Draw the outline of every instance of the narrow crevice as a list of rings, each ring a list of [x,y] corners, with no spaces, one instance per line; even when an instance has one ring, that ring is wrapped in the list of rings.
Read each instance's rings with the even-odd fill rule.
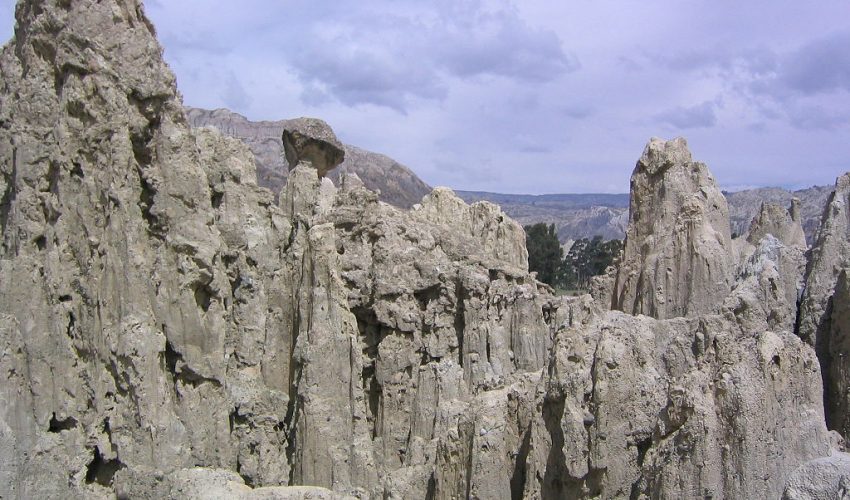
[[[425,500],[436,500],[436,480],[433,473],[430,477],[427,485],[427,489],[426,493]]]
[[[290,465],[290,471],[289,484],[295,484],[296,470],[294,459],[297,447],[296,433],[300,408],[298,391],[301,375],[301,369],[300,360],[295,357],[295,349],[302,327],[302,318],[300,301],[296,299],[291,305],[292,330],[289,348],[289,398],[286,415],[284,419],[287,445],[286,450],[287,461]],[[306,255],[300,255],[300,270],[296,290],[303,290],[306,283],[312,283],[312,269],[305,269]],[[309,331],[309,325],[305,325],[305,331]],[[291,234],[291,241],[295,241]]]
[[[648,452],[652,444],[652,439],[651,435],[637,441],[635,445],[637,449],[638,454],[637,459],[637,463],[638,467],[642,467],[645,461]]]
[[[513,472],[510,483],[511,485],[511,500],[522,500],[524,497],[524,490],[527,477],[527,461],[530,450],[531,430],[530,427],[524,432],[522,442],[516,458]]]
[[[211,202],[212,208],[216,210],[220,208],[224,199],[224,192],[212,191]]]
[[[15,185],[17,165],[17,148],[12,147],[12,167],[10,175],[6,176],[5,181],[5,190],[2,194],[2,198],[0,198],[0,234],[6,234],[6,227],[8,223],[8,218],[11,211],[11,208],[16,197],[16,192]]]
[[[75,316],[73,312],[69,312],[68,319],[68,323],[66,329],[66,335],[69,339],[74,340],[75,338],[75,334],[76,320]]]
[[[563,451],[565,440],[561,422],[564,413],[565,403],[564,399],[550,400],[544,401],[543,412],[544,423],[551,440],[551,447],[548,454],[541,494],[544,499],[559,499],[566,498],[565,483],[566,463]]]
[[[461,282],[458,279],[455,290],[456,302],[454,325],[458,346],[458,361],[461,368],[464,366],[464,337],[466,325],[465,312],[465,302],[466,296]]]

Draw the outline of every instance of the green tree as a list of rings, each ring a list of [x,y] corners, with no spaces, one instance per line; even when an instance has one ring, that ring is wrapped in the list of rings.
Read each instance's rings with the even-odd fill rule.
[[[529,270],[537,273],[538,280],[553,286],[558,286],[557,279],[563,256],[563,250],[557,237],[554,224],[540,223],[524,227],[526,234],[526,243],[529,255]]]
[[[611,265],[619,254],[622,248],[622,242],[618,240],[603,241],[601,236],[596,236],[592,239],[583,238],[576,241],[564,258],[559,274],[563,283],[563,287],[567,289],[587,289],[593,277],[604,273],[607,267]]]

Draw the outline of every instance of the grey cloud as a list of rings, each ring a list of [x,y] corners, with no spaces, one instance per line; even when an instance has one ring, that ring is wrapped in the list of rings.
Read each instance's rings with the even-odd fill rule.
[[[319,24],[313,27],[312,36],[299,37],[297,55],[288,60],[304,85],[320,87],[346,105],[371,104],[389,107],[404,113],[412,99],[440,100],[445,99],[450,78],[468,79],[483,76],[503,77],[514,81],[530,83],[549,81],[578,68],[578,60],[564,52],[555,32],[536,29],[521,20],[513,8],[503,8],[494,12],[485,10],[480,2],[472,1],[444,9],[436,8],[427,22],[417,18],[371,12],[366,5],[359,11],[329,27]],[[369,30],[362,30],[364,18],[368,19]]]
[[[834,130],[838,128],[850,125],[850,113],[833,111],[817,105],[794,107],[789,111],[788,116],[790,123],[797,128],[807,130]]]
[[[850,91],[850,31],[833,34],[829,36],[805,45],[785,60],[781,71],[780,80],[790,89],[806,94],[812,94],[828,92],[839,90]]]
[[[586,105],[577,104],[573,105],[567,105],[560,108],[561,113],[565,116],[569,118],[576,119],[583,119],[591,116],[594,112],[593,108]]]
[[[574,71],[580,67],[577,57],[564,53],[558,38],[554,32],[533,29],[517,17],[515,12],[503,12],[496,15],[484,16],[464,26],[448,26],[446,30],[452,34],[441,42],[441,59],[437,62],[447,68],[451,74],[462,77],[485,75],[503,76],[521,81],[538,82],[549,81],[567,72]]]
[[[248,108],[251,102],[250,97],[241,83],[233,71],[230,71],[224,81],[224,90],[222,96],[224,103],[231,109],[239,110]]]
[[[447,90],[433,73],[408,61],[393,62],[397,56],[380,47],[371,47],[366,49],[341,47],[330,45],[318,44],[308,48],[291,61],[297,72],[312,94],[317,87],[334,96],[346,105],[373,104],[384,106],[403,112],[411,98],[438,99],[444,97]]]
[[[707,101],[700,104],[689,107],[676,107],[656,115],[657,120],[679,129],[700,128],[712,127],[717,123],[717,119],[715,111],[715,104],[711,101]]]
[[[735,48],[713,47],[667,54],[657,55],[650,58],[665,68],[674,72],[717,71],[727,75],[734,73],[746,77],[756,77],[770,74],[777,70],[778,58],[775,52],[765,47]]]
[[[528,144],[526,145],[520,145],[518,149],[519,152],[529,154],[545,154],[553,152],[552,148],[541,144]]]
[[[209,32],[203,33],[181,33],[177,34],[173,31],[159,35],[165,48],[170,52],[179,56],[186,52],[199,52],[206,53],[213,56],[222,56],[231,52],[232,48],[226,44],[223,40]]]

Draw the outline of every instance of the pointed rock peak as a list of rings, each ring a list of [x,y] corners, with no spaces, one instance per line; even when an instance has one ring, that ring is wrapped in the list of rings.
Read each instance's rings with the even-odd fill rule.
[[[727,203],[707,167],[703,163],[693,162],[685,139],[679,138],[668,141],[652,138],[646,147],[632,175],[630,211],[624,255],[618,270],[612,307],[633,314],[643,314],[661,318],[697,315],[714,310],[729,292],[732,275],[731,238]]]
[[[687,143],[686,139],[681,137],[666,141],[656,137],[652,137],[646,146],[643,153],[636,166],[635,173],[640,171],[645,172],[650,175],[660,174],[675,165],[683,165],[692,161],[692,156]]]
[[[162,49],[157,40],[154,28],[144,12],[144,8],[139,0],[70,1],[66,0],[27,0],[19,2],[16,11],[15,53],[21,58],[25,76],[32,72],[40,76],[44,68],[57,74],[55,81],[57,89],[74,80],[96,75],[118,80],[126,94],[139,101],[176,96],[175,79],[162,58]]]
[[[806,249],[805,235],[801,223],[799,209],[799,200],[794,199],[790,208],[786,209],[780,205],[769,203],[762,203],[759,213],[754,218],[751,224],[747,240],[750,244],[757,245],[761,239],[770,234],[777,238],[784,245]]]
[[[338,140],[331,127],[321,119],[303,117],[287,121],[282,136],[284,151],[290,170],[294,169],[299,163],[304,162],[311,164],[319,173],[319,177],[323,177],[343,161],[345,153],[343,144]]]
[[[800,198],[794,197],[791,202],[791,206],[789,210],[790,215],[792,220],[802,224],[801,203]]]

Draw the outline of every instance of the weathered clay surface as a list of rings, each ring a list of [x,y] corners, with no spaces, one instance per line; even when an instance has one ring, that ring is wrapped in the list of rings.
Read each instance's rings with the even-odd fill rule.
[[[816,457],[827,454],[830,444],[819,406],[810,397],[821,390],[815,354],[792,333],[742,332],[732,314],[662,320],[611,312],[585,327],[562,330],[557,334],[539,434],[553,436],[552,448],[532,465],[543,482],[526,491],[526,497],[563,498],[776,498],[781,494],[784,478],[799,465],[801,456]]]
[[[711,298],[716,314],[695,314],[710,307],[707,297],[682,299],[669,312],[691,317],[659,319],[603,311],[592,297],[559,298],[528,273],[522,228],[490,203],[463,204],[449,189],[436,189],[409,212],[384,204],[354,176],[344,176],[338,187],[305,162],[294,167],[277,205],[271,192],[257,186],[254,162],[244,145],[213,130],[191,130],[153,32],[137,0],[28,0],[19,4],[17,38],[0,53],[0,217],[0,374],[0,498],[212,498],[461,498],[778,497],[788,473],[827,452],[834,443],[823,422],[820,370],[811,348],[789,332],[782,242],[764,237],[731,291]],[[718,250],[728,238],[714,217],[721,212],[703,167],[687,162],[681,146],[647,151],[647,165],[689,165],[682,175],[708,188],[682,191],[680,207],[691,207],[680,249],[714,235]],[[662,255],[668,242],[632,227],[629,234],[645,235],[646,255]],[[702,280],[718,276],[697,266],[680,268]],[[697,253],[713,266],[727,262],[714,253]],[[732,268],[719,274],[732,289]],[[647,180],[640,197],[659,188]]]
[[[118,497],[143,499],[232,500],[354,500],[350,496],[339,494],[325,488],[304,486],[282,487],[263,487],[253,488],[245,484],[243,478],[235,472],[230,470],[195,467],[179,470],[153,478],[140,478],[120,485],[116,492]]]
[[[781,500],[843,500],[850,499],[850,455],[843,453],[835,453],[834,455],[817,459],[805,464],[796,470],[788,479],[783,495]]]
[[[320,119],[303,117],[287,121],[282,134],[282,139],[286,158],[291,170],[300,163],[305,162],[313,166],[319,173],[319,177],[323,177],[331,170],[341,163],[344,158],[344,149],[329,125]]]
[[[613,308],[634,314],[644,314],[661,319],[684,316],[694,316],[716,310],[722,298],[729,293],[733,276],[728,210],[726,202],[705,164],[693,162],[685,140],[681,138],[668,141],[653,138],[646,147],[632,175],[630,217],[622,263],[618,271],[612,303]]]

